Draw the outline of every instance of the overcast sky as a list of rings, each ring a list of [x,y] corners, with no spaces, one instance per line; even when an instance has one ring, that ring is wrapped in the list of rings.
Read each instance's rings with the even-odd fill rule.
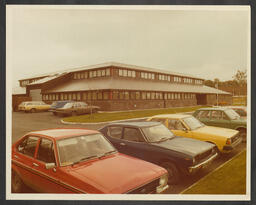
[[[194,75],[206,79],[231,80],[237,69],[248,69],[249,41],[249,7],[238,7],[234,10],[227,7],[212,7],[205,9],[181,10],[179,6],[178,9],[161,8],[160,10],[155,7],[151,9],[98,9],[78,6],[74,8],[61,6],[49,7],[32,6],[28,7],[18,6],[7,6],[7,69],[12,69],[13,85],[20,79],[39,74],[83,66],[103,63],[111,61],[167,70]]]

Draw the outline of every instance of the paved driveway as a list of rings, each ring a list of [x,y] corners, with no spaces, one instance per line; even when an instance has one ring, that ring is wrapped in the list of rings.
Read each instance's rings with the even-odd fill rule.
[[[13,112],[12,125],[13,125],[12,130],[12,143],[28,132],[36,130],[52,128],[74,127],[83,128],[94,129],[98,129],[108,123],[97,125],[67,125],[60,122],[61,117],[54,116],[51,112],[33,113]],[[193,176],[183,178],[183,181],[180,182],[179,185],[171,186],[166,192],[166,194],[177,194],[193,184],[203,177],[211,172],[222,164],[227,161],[240,152],[245,149],[245,143],[239,145],[235,151],[227,155],[223,156],[213,161],[211,165],[206,169],[202,170]],[[34,191],[28,190],[29,193]]]

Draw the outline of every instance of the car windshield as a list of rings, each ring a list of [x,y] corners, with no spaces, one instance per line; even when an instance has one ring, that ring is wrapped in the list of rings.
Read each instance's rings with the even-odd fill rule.
[[[65,139],[58,140],[57,143],[59,154],[60,165],[63,166],[75,164],[89,159],[94,158],[105,156],[105,155],[116,152],[115,148],[100,134],[94,134],[92,135],[85,135],[67,138]]]
[[[199,128],[205,126],[204,124],[195,118],[196,117],[191,116],[191,117],[184,118],[183,120],[185,123],[190,129],[190,130],[194,130]]]
[[[74,103],[69,103],[65,104],[62,108],[67,109],[72,108],[73,104]]]
[[[170,139],[174,137],[174,134],[163,125],[161,124],[159,125],[148,127],[143,127],[142,130],[149,142],[160,142],[165,140]]]
[[[54,102],[50,105],[53,107],[56,106],[58,102]]]
[[[225,112],[228,117],[232,120],[239,119],[240,118],[239,114],[238,114],[232,109],[226,109]]]

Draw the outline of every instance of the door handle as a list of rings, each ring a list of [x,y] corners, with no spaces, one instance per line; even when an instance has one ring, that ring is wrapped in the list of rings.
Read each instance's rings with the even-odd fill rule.
[[[20,158],[16,155],[13,156],[17,159],[18,159]]]
[[[37,167],[39,166],[39,165],[35,163],[32,164]]]
[[[125,146],[126,144],[122,142],[121,141],[120,145]]]

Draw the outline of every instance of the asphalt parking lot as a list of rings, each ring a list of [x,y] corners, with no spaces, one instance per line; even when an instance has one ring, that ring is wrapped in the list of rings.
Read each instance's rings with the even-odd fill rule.
[[[13,143],[25,134],[31,131],[52,128],[76,127],[79,128],[98,129],[102,127],[108,123],[101,124],[85,125],[68,125],[60,123],[61,118],[53,115],[51,112],[33,113],[13,112],[12,119],[12,143]],[[211,165],[205,169],[192,176],[183,178],[183,180],[177,185],[173,185],[164,193],[169,194],[177,194],[181,192],[196,182],[203,177],[208,174],[221,165],[239,153],[246,148],[245,143],[241,143],[231,154],[223,155],[217,159],[213,161]],[[31,190],[27,190],[27,192],[34,192]]]

